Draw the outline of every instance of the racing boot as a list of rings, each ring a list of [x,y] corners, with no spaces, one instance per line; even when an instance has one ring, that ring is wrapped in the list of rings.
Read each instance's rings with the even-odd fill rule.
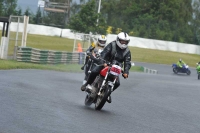
[[[83,84],[81,87],[81,90],[84,91],[85,91],[87,84]]]
[[[83,83],[83,85],[87,82],[84,78]]]
[[[112,102],[111,95],[109,96],[108,97],[106,101],[109,103],[111,103]]]

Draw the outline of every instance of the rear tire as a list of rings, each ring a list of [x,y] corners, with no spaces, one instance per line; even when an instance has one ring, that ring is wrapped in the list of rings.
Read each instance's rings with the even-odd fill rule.
[[[176,68],[173,68],[173,71],[176,75],[178,72]]]
[[[98,98],[97,99],[95,105],[95,109],[97,110],[101,110],[105,103],[106,103],[108,96],[110,96],[111,92],[111,87],[108,85],[106,85],[104,90],[103,88],[102,91],[100,95],[96,97]]]
[[[200,72],[198,75],[198,80],[200,80]]]

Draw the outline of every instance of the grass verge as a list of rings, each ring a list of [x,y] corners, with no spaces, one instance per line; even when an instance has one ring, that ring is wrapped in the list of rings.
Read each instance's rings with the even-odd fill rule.
[[[54,65],[40,64],[26,63],[22,62],[18,62],[14,60],[0,60],[0,68],[1,70],[18,69],[36,69],[47,70],[51,70],[67,72],[84,72],[80,69],[82,65],[83,64],[79,65],[81,64],[58,64]],[[131,71],[135,71],[140,72],[142,71],[141,67],[137,67],[135,66],[131,68]]]
[[[45,64],[36,64],[30,63],[18,62],[14,60],[0,60],[0,69],[4,70],[15,69],[33,69],[50,70],[60,71],[69,72],[81,72],[80,67],[82,66],[78,64],[66,64],[68,65],[60,64],[53,65]]]
[[[170,65],[177,62],[180,58],[187,64],[192,67],[196,67],[196,63],[200,61],[200,55],[194,54],[182,53],[167,51],[159,50],[147,49],[134,47],[130,47],[131,52],[132,56],[132,61],[144,62],[160,64],[166,64]]]
[[[196,67],[196,63],[200,61],[200,55],[192,54],[182,53],[167,51],[158,50],[148,49],[133,47],[129,47],[131,51],[132,57],[132,62],[144,62],[160,64],[166,64],[171,65],[172,63],[176,63],[179,59],[180,57],[185,62],[191,67]],[[37,48],[38,49],[45,50],[64,51],[72,52],[73,50],[74,40],[72,39],[62,38],[55,36],[48,36],[38,35],[28,34],[27,43],[27,47]],[[8,50],[9,55],[13,55],[14,47],[14,42],[11,41],[9,44],[9,52]],[[32,68],[32,67],[36,68],[35,64],[30,64],[29,67]],[[15,66],[16,63],[12,64],[14,65],[8,66],[7,65],[8,69]],[[43,67],[47,65],[43,65],[41,66],[36,66],[39,68],[45,68]],[[18,64],[15,68],[19,67]],[[134,66],[133,68],[137,70]],[[20,45],[20,43],[17,44]],[[1,66],[0,68],[1,70]]]

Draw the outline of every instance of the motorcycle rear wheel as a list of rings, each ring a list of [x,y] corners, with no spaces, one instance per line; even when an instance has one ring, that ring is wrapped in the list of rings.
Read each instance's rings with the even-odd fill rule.
[[[200,80],[200,74],[198,74],[198,80]]]
[[[176,75],[178,72],[179,71],[175,68],[173,68],[173,71]]]
[[[97,110],[101,110],[106,102],[108,97],[109,95],[110,97],[111,91],[111,87],[108,85],[106,85],[104,89],[103,88],[101,93],[97,98],[95,105],[95,109]]]

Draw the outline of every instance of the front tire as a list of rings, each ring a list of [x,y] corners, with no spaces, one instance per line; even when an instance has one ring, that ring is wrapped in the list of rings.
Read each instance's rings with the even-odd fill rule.
[[[95,109],[97,110],[101,110],[105,103],[106,103],[108,96],[110,96],[111,92],[111,87],[108,85],[106,85],[104,89],[103,88],[101,93],[97,98],[95,105]]]
[[[188,74],[186,75],[188,75],[192,74],[191,73],[190,69],[189,71],[188,69],[186,73]]]
[[[198,75],[198,80],[200,80],[200,72]]]
[[[85,98],[85,104],[86,106],[90,106],[93,102],[93,98],[90,97],[88,93]]]

